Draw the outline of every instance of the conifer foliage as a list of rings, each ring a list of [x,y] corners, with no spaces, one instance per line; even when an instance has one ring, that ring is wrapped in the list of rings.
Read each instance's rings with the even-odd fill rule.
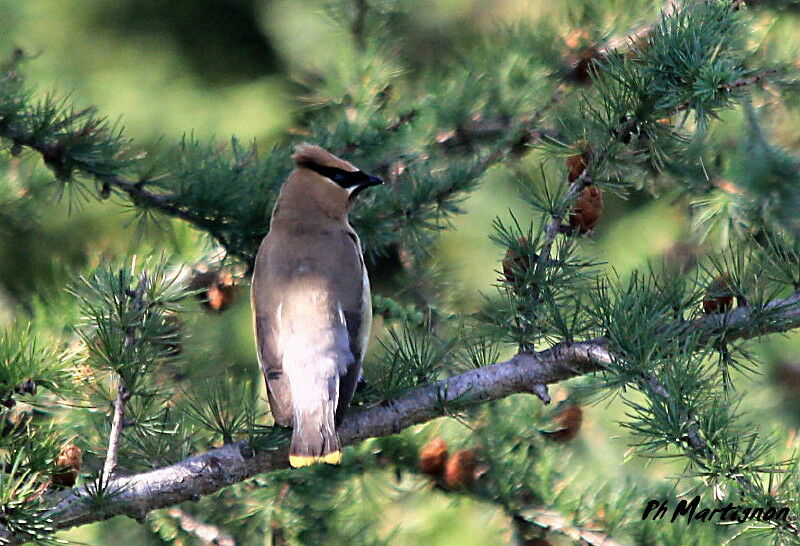
[[[766,96],[796,101],[792,68],[763,54],[758,10],[781,9],[778,2],[695,0],[661,6],[642,1],[627,33],[599,35],[602,9],[580,1],[563,29],[551,21],[504,27],[460,47],[452,62],[428,66],[404,56],[396,32],[406,21],[402,1],[359,0],[326,4],[326,16],[351,37],[353,58],[309,79],[292,131],[268,149],[233,138],[224,146],[190,136],[146,152],[116,123],[55,94],[41,94],[25,79],[26,53],[13,52],[0,73],[0,153],[5,161],[40,160],[50,174],[21,180],[13,191],[0,182],[0,218],[24,218],[31,203],[55,192],[74,198],[119,201],[143,226],[185,222],[207,237],[219,263],[200,273],[161,254],[76,272],[66,294],[51,301],[31,301],[0,337],[0,543],[57,543],[59,530],[126,514],[165,540],[196,539],[230,545],[269,535],[274,543],[391,543],[391,527],[366,507],[372,495],[412,497],[421,489],[494,506],[504,515],[514,544],[546,544],[551,538],[597,544],[715,544],[738,534],[776,543],[800,543],[795,520],[687,527],[640,519],[647,499],[702,497],[704,501],[787,508],[800,514],[800,479],[783,430],[769,436],[749,422],[736,379],[760,374],[752,340],[800,328],[800,161],[770,138]],[[341,429],[345,457],[342,466],[287,470],[287,431],[272,426],[258,380],[185,378],[195,340],[182,335],[185,314],[199,296],[216,316],[226,309],[250,270],[279,189],[291,169],[291,148],[301,140],[317,143],[387,181],[361,197],[350,214],[374,275],[382,280],[372,305],[383,324],[365,367],[366,378]],[[489,235],[498,246],[496,264],[498,281],[478,312],[463,313],[453,297],[457,290],[436,269],[431,248],[470,193],[493,176],[513,177],[535,220],[526,224],[510,213],[499,213]],[[699,264],[651,263],[623,277],[586,250],[586,239],[603,226],[608,203],[628,196],[669,201],[688,213],[698,244]],[[619,399],[626,409],[619,430],[638,457],[676,460],[671,477],[602,484],[575,478],[568,452],[587,426],[583,406],[605,398]],[[548,386],[570,380],[571,397],[552,404]],[[735,123],[741,141],[718,139],[715,130]]]

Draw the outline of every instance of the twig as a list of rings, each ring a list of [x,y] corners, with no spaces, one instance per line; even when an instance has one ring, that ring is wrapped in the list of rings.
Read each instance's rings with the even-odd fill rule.
[[[723,90],[730,91],[736,88],[752,85],[765,79],[769,76],[780,72],[776,69],[771,69],[759,74],[757,74],[726,84],[724,84],[718,89]]]
[[[100,179],[103,183],[115,187],[128,195],[135,204],[151,207],[167,215],[186,221],[197,228],[207,232],[223,246],[228,253],[247,263],[253,258],[231,248],[229,242],[222,232],[220,222],[203,217],[175,204],[171,195],[154,193],[146,189],[144,182],[131,182],[119,177],[105,177]]]
[[[232,250],[221,230],[220,222],[198,215],[187,209],[181,207],[174,202],[174,195],[155,193],[146,188],[147,181],[132,182],[120,176],[110,176],[85,169],[83,173],[94,178],[103,185],[103,195],[106,188],[113,187],[127,194],[133,203],[140,206],[153,208],[165,214],[188,222],[198,228],[207,232],[221,244],[232,255],[246,262],[251,258],[242,253]],[[23,146],[35,151],[44,157],[52,153],[52,147],[46,143],[42,142],[31,136],[20,136],[12,134],[4,134],[0,133],[0,137],[7,138],[13,142],[15,146]]]
[[[124,385],[120,382],[117,391],[117,395],[114,402],[114,411],[111,429],[110,431],[107,452],[103,468],[103,479],[106,481],[110,480],[117,466],[119,449],[121,438],[121,432],[124,424],[125,408],[125,404],[130,396]]]
[[[106,481],[111,479],[118,463],[118,456],[122,430],[124,425],[125,405],[131,395],[120,376],[117,392],[113,406],[114,410],[107,451],[103,469],[103,477]],[[138,321],[138,315],[146,305],[144,298],[149,282],[146,272],[142,272],[136,290],[129,294],[131,300],[130,307],[136,314],[136,320]],[[130,347],[136,343],[136,325],[127,325],[125,333],[125,348]]]
[[[586,165],[581,175],[570,184],[564,197],[563,204],[560,210],[554,212],[551,216],[550,220],[545,229],[544,238],[540,253],[537,259],[537,265],[540,267],[545,267],[551,262],[550,257],[554,242],[561,230],[562,222],[580,193],[592,182],[589,176],[589,165]]]
[[[758,83],[764,80],[769,76],[780,73],[778,69],[770,69],[759,74],[755,74],[732,82],[720,85],[717,89],[719,91],[729,91]],[[685,111],[690,107],[691,103],[688,101],[678,105],[675,109],[677,111]]]

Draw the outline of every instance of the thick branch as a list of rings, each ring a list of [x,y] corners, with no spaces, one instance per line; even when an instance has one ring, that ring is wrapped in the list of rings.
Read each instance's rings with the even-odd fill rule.
[[[428,421],[446,413],[448,404],[475,404],[508,396],[512,394],[530,392],[534,385],[553,383],[602,369],[611,360],[602,342],[594,341],[569,345],[559,345],[537,354],[520,354],[509,360],[452,377],[433,385],[416,389],[389,404],[357,411],[350,415],[338,432],[343,445],[356,443],[367,438],[395,434],[412,425]],[[107,486],[118,493],[109,497],[105,511],[99,512],[88,509],[79,488],[68,494],[51,513],[57,527],[67,528],[105,519],[120,514],[141,518],[149,511],[170,506],[210,493],[258,474],[288,467],[287,444],[277,449],[258,453],[253,456],[246,442],[242,441],[218,448],[168,467],[136,475],[116,478]]]

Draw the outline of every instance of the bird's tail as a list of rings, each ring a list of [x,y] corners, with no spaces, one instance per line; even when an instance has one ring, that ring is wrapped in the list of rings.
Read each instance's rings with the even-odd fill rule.
[[[339,464],[342,457],[339,440],[334,424],[335,404],[331,404],[328,400],[319,400],[311,407],[295,403],[294,425],[290,449],[289,460],[290,465],[295,468],[303,467],[322,462],[330,464]]]
[[[281,330],[282,364],[287,378],[292,401],[293,434],[290,449],[290,466],[303,467],[319,462],[338,464],[341,460],[340,442],[336,431],[335,420],[340,388],[340,379],[353,362],[346,325],[341,308],[334,309],[327,300],[328,293],[320,290],[312,283],[310,287],[300,283],[284,299],[281,315],[284,326]]]
[[[289,373],[289,385],[292,397],[293,430],[289,456],[290,465],[295,468],[307,466],[320,462],[331,464],[339,464],[342,458],[335,422],[339,391],[339,376],[337,370],[337,354],[331,350],[306,345],[301,357],[295,359],[293,354],[289,350],[289,360],[286,369]]]

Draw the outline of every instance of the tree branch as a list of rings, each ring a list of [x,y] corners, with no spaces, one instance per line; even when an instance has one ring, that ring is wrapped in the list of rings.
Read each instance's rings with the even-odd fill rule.
[[[465,406],[503,398],[516,393],[531,393],[536,385],[553,384],[575,377],[603,370],[614,359],[603,338],[583,342],[561,343],[541,352],[517,354],[509,360],[469,371],[443,380],[433,385],[417,388],[390,403],[355,411],[348,416],[339,431],[342,445],[350,445],[368,438],[395,434],[412,425],[423,423],[448,413],[447,404]],[[85,501],[88,492],[82,487],[67,492],[49,514],[57,528],[64,529],[121,515],[143,518],[149,511],[167,507],[211,493],[259,474],[288,467],[288,444],[254,454],[247,441],[239,441],[187,459],[179,463],[149,472],[115,478],[106,486],[111,493],[102,511],[92,510]],[[696,331],[702,341],[708,343],[722,336],[728,341],[787,331],[800,326],[800,293],[787,298],[775,300],[761,307],[740,307],[726,314],[712,315],[686,322],[680,327]],[[753,327],[753,318],[770,316],[763,326]],[[8,530],[0,525],[0,538]]]
[[[117,393],[114,403],[114,411],[111,429],[109,435],[109,439],[106,457],[103,468],[103,480],[110,480],[117,466],[119,448],[125,413],[125,404],[130,395],[124,385],[120,382],[118,386]]]
[[[120,375],[115,399],[113,406],[114,410],[106,457],[103,468],[103,480],[110,480],[117,466],[119,449],[125,414],[125,405],[130,397],[130,393],[126,387]],[[129,294],[132,299],[131,306],[138,315],[145,306],[144,295],[149,285],[148,278],[146,272],[142,272],[136,289]],[[137,342],[136,328],[129,325],[126,329],[125,346],[129,347]]]
[[[174,195],[153,192],[145,188],[147,181],[138,181],[134,182],[127,180],[121,176],[111,176],[83,167],[80,172],[95,179],[102,184],[101,196],[106,197],[112,187],[126,194],[133,203],[141,207],[155,209],[165,214],[188,222],[199,229],[207,232],[213,237],[230,253],[228,242],[221,231],[220,223],[199,215],[177,205],[174,201]],[[0,127],[0,137],[10,139],[15,146],[26,147],[36,152],[45,158],[53,154],[53,146],[38,139],[33,135],[17,135],[5,128]],[[239,254],[232,254],[246,262],[248,257]]]

